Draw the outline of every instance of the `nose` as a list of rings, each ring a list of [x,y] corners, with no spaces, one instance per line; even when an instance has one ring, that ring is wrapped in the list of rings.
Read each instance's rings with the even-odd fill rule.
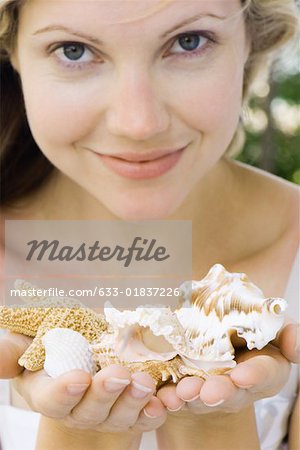
[[[141,71],[133,73],[132,70],[130,73],[119,75],[113,90],[112,100],[109,106],[106,117],[107,127],[110,133],[137,141],[147,140],[156,136],[166,131],[170,125],[170,117],[165,104],[157,93],[157,87],[148,75]]]

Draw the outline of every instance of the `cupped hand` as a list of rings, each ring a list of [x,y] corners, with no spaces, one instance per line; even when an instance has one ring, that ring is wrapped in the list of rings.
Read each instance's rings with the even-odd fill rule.
[[[134,430],[142,432],[155,429],[163,424],[166,418],[166,411],[161,401],[154,395],[155,385],[150,375],[140,372],[131,375],[125,367],[114,365],[105,368],[92,377],[87,373],[81,370],[74,370],[62,375],[55,379],[48,376],[44,371],[30,372],[21,368],[17,363],[18,359],[30,344],[30,340],[16,334],[11,334],[0,341],[0,377],[5,378],[15,377],[12,383],[22,397],[24,397],[31,409],[44,415],[61,421],[67,426],[104,432],[125,432],[129,430]]]
[[[243,349],[237,352],[236,360],[238,364],[228,375],[210,376],[205,381],[197,377],[187,377],[181,380],[177,386],[171,384],[160,389],[157,395],[170,412],[176,413],[182,409],[189,410],[196,414],[206,414],[212,412],[238,412],[256,400],[272,396],[279,392],[287,381],[290,369],[289,361],[294,362],[299,362],[299,354],[296,340],[299,339],[298,328],[297,324],[290,324],[285,326],[279,334],[273,345],[269,345],[260,351]]]

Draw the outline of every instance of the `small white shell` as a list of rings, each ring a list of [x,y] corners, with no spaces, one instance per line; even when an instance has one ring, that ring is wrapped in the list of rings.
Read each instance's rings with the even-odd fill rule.
[[[81,334],[73,330],[65,328],[56,328],[50,330],[43,336],[42,341],[45,348],[46,358],[45,357],[44,369],[49,376],[55,378],[71,370],[77,369],[81,369],[94,375],[96,369],[89,343]]]

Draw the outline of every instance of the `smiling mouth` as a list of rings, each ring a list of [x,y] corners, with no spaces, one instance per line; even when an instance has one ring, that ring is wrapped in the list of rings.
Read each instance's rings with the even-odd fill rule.
[[[132,179],[148,179],[158,177],[170,171],[174,167],[176,166],[182,155],[186,147],[180,148],[182,149],[167,152],[159,151],[141,154],[128,153],[111,155],[97,154],[97,157],[99,157],[104,165],[110,170],[120,176]]]

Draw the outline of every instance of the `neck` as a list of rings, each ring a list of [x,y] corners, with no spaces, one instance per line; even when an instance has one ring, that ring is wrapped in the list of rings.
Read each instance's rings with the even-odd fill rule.
[[[232,162],[224,158],[222,158],[196,185],[179,208],[170,218],[172,220],[191,220],[203,229],[208,225],[211,226],[212,220],[224,215],[225,209],[228,205],[228,201],[235,191],[234,185],[235,180]]]
[[[178,209],[164,220],[192,220],[193,234],[193,263],[194,271],[198,276],[204,276],[209,267],[216,262],[227,264],[229,258],[235,259],[233,245],[237,238],[236,225],[241,222],[240,211],[235,210],[238,208],[241,188],[237,180],[235,168],[235,163],[223,158],[198,182]],[[120,220],[92,196],[71,180],[56,172],[45,187],[36,194],[19,203],[14,211],[6,216],[10,218],[41,220]]]
[[[223,158],[198,182],[178,209],[164,220],[192,220],[193,234],[193,248],[198,259],[197,266],[202,266],[202,261],[222,262],[220,251],[231,256],[232,252],[227,248],[230,244],[229,235],[234,235],[234,225],[237,215],[234,211],[240,189],[236,188],[236,180],[234,168],[234,163]],[[17,210],[10,214],[10,218],[16,217],[22,219],[45,220],[120,220],[91,195],[67,177],[56,172],[46,185],[33,196],[19,203]]]
[[[120,220],[95,198],[67,177],[58,173],[54,174],[46,186],[35,195],[29,199],[26,204],[30,205],[30,213],[41,216],[46,219],[69,220]],[[177,210],[164,220],[190,220],[202,227],[215,216],[218,210],[218,216],[225,206],[225,200],[232,195],[233,176],[232,163],[224,158],[217,163],[194,187],[187,197]]]

